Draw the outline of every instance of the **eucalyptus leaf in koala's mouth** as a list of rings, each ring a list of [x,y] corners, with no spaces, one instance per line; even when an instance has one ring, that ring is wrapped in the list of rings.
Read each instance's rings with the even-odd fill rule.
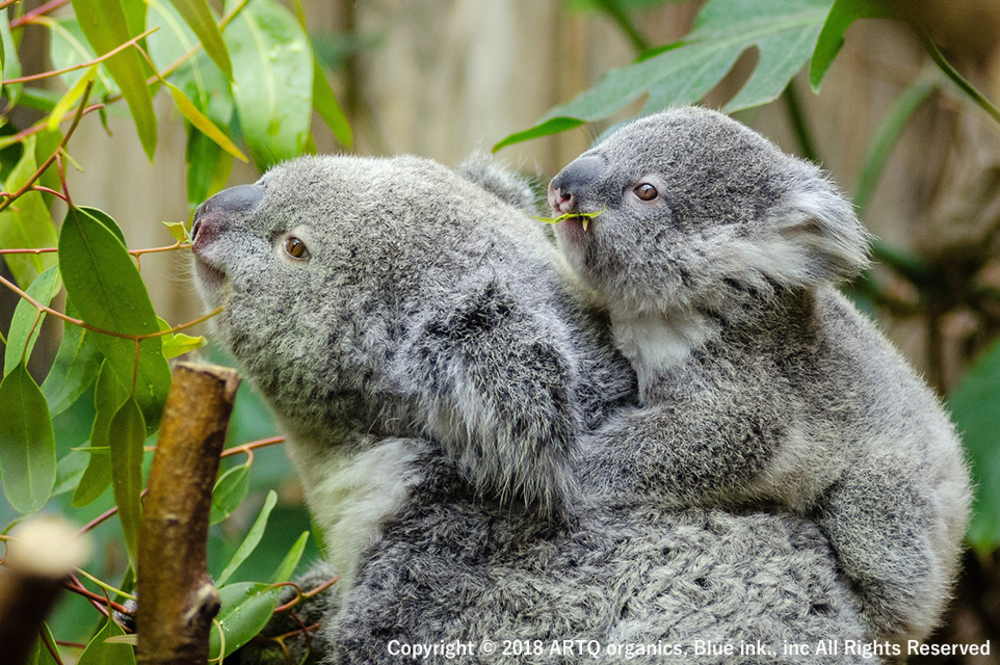
[[[602,210],[594,212],[588,212],[566,213],[557,217],[540,217],[526,213],[529,217],[548,224],[556,224],[565,220],[578,218],[580,220],[583,230],[587,231],[590,220],[591,220],[602,214],[606,210]]]

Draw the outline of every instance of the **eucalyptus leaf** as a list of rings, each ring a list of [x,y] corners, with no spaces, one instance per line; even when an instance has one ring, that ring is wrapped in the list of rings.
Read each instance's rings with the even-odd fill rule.
[[[132,569],[137,569],[138,541],[141,518],[142,465],[144,453],[145,427],[141,410],[134,399],[129,397],[113,416],[109,429],[109,438],[114,497]]]
[[[23,364],[17,364],[0,383],[0,475],[5,496],[13,508],[22,514],[38,511],[47,501],[55,482],[57,465],[54,433],[45,398]]]
[[[140,141],[148,157],[152,162],[157,140],[157,127],[155,114],[139,55],[134,48],[127,48],[103,63],[119,87],[131,112]],[[96,53],[103,55],[119,47],[131,39],[129,18],[134,17],[134,11],[127,14],[119,0],[71,0],[78,22],[83,33]]]
[[[4,249],[33,249],[55,247],[56,235],[49,210],[38,191],[28,191],[0,213],[0,246]],[[26,290],[40,273],[58,263],[54,253],[41,254],[11,254],[3,255],[11,272],[21,288]],[[35,154],[35,137],[30,137],[24,141],[23,155],[10,173],[4,187],[4,191],[15,192],[28,182],[37,169]]]
[[[249,489],[249,474],[250,466],[248,462],[233,467],[224,472],[218,479],[213,490],[210,518],[210,525],[220,523],[230,516],[247,496]]]
[[[227,78],[232,78],[232,67],[228,52],[207,0],[169,0],[198,37],[204,49]]]
[[[810,83],[814,92],[818,93],[823,79],[830,65],[843,45],[845,32],[856,20],[864,18],[895,18],[897,13],[890,5],[882,0],[835,0],[817,40],[810,67]]]
[[[113,481],[110,451],[110,430],[113,417],[128,398],[129,394],[116,377],[106,360],[101,367],[94,394],[95,408],[95,415],[91,430],[89,451],[90,457],[86,470],[72,497],[72,505],[76,507],[85,506],[100,497]]]
[[[91,640],[77,662],[77,665],[135,665],[135,657],[133,647],[127,644],[108,642],[107,639],[126,635],[119,625],[109,618],[103,627]]]
[[[3,57],[0,61],[0,71],[4,80],[12,79],[21,77],[22,72],[17,49],[11,34],[6,10],[0,12],[0,42],[2,46]],[[8,98],[8,104],[13,105],[17,103],[22,89],[22,84],[3,85],[2,90]]]
[[[67,323],[64,327],[63,337],[50,370],[40,387],[50,406],[50,412],[53,417],[65,411],[82,396],[98,376],[104,358],[91,339],[96,334],[79,326]],[[77,318],[77,313],[70,299],[66,298],[65,312],[69,317]]]
[[[225,649],[224,656],[228,656],[245,644],[262,630],[278,606],[280,591],[280,587],[272,587],[264,584],[247,582],[225,586],[219,589],[219,595],[222,602],[222,608],[216,619],[221,625],[222,631],[225,636]],[[221,644],[218,630],[213,629],[210,634],[210,650],[211,658],[218,658]]]
[[[255,161],[261,169],[302,154],[308,140],[312,110],[313,58],[307,36],[293,16],[274,0],[251,0],[223,33],[232,60],[235,85],[234,94],[241,127]],[[227,2],[227,9],[234,3]]]
[[[46,16],[41,16],[35,21],[50,30],[49,45],[49,56],[55,69],[60,70],[68,69],[93,61],[96,57],[88,43],[75,16],[56,19]],[[93,95],[97,100],[111,94],[118,94],[120,91],[104,66],[99,64]],[[82,68],[60,74],[59,78],[67,88],[73,88],[86,73],[88,69]]]
[[[277,502],[277,494],[272,490],[269,491],[264,504],[254,524],[230,561],[217,580],[218,585],[223,585],[256,548],[262,538],[270,514]]]
[[[70,208],[62,227],[59,240],[59,257],[66,289],[85,322],[100,329],[128,335],[156,334],[159,330],[154,312],[143,282],[130,256],[119,238],[99,219],[82,208]],[[149,337],[138,343],[138,363],[136,363],[136,345],[133,340],[97,332],[90,338],[107,360],[123,386],[132,386],[135,381],[135,398],[142,411],[149,434],[157,429],[170,384],[170,369],[162,353],[160,337]]]
[[[22,299],[18,302],[10,324],[4,360],[4,376],[21,362],[27,363],[40,332],[45,313],[38,311],[28,300]],[[47,307],[53,298],[61,289],[62,285],[57,266],[52,266],[40,274],[26,291],[27,295]]]
[[[290,580],[303,556],[309,535],[309,531],[305,531],[300,536],[279,565],[270,579],[270,583],[280,583]]]

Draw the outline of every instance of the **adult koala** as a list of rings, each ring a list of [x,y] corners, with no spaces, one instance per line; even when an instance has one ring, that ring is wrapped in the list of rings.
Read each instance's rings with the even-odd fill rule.
[[[595,660],[667,663],[870,663],[892,645],[862,645],[862,631],[826,540],[814,525],[791,515],[713,510],[671,510],[631,497],[604,497],[588,484],[604,444],[590,434],[611,414],[636,402],[635,377],[544,232],[516,208],[434,162],[416,158],[308,157],[279,165],[254,185],[232,188],[210,199],[197,212],[193,246],[202,293],[210,306],[225,305],[216,329],[277,413],[290,437],[288,447],[341,579],[323,599],[306,609],[305,623],[325,623],[313,642],[327,663],[389,663],[427,655],[432,661],[565,663]],[[811,655],[788,653],[785,644],[806,643]]]

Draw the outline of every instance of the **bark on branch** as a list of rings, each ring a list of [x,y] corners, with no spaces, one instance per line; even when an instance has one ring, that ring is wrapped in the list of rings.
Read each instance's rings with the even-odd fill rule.
[[[138,664],[143,665],[203,665],[209,657],[209,634],[212,619],[219,611],[219,598],[207,571],[207,541],[212,492],[239,379],[234,370],[216,366],[181,363],[176,366],[162,421],[159,439],[150,474],[141,527],[138,563]]]

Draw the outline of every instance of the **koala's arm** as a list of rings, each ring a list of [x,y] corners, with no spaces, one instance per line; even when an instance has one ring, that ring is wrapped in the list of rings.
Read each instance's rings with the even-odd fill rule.
[[[621,497],[652,498],[670,506],[708,506],[741,499],[757,484],[781,446],[787,430],[773,399],[750,399],[734,385],[717,385],[698,372],[686,372],[669,379],[673,387],[664,398],[651,405],[626,411],[614,417],[588,440],[588,455],[599,458],[587,468],[597,468],[601,475],[591,478],[598,486]]]
[[[478,290],[453,310],[443,312],[427,323],[402,363],[419,395],[429,436],[441,444],[478,491],[505,499],[518,498],[552,512],[573,501],[577,486],[571,467],[571,449],[581,428],[581,418],[574,393],[576,370],[567,333],[558,319],[526,306],[498,280]]]

